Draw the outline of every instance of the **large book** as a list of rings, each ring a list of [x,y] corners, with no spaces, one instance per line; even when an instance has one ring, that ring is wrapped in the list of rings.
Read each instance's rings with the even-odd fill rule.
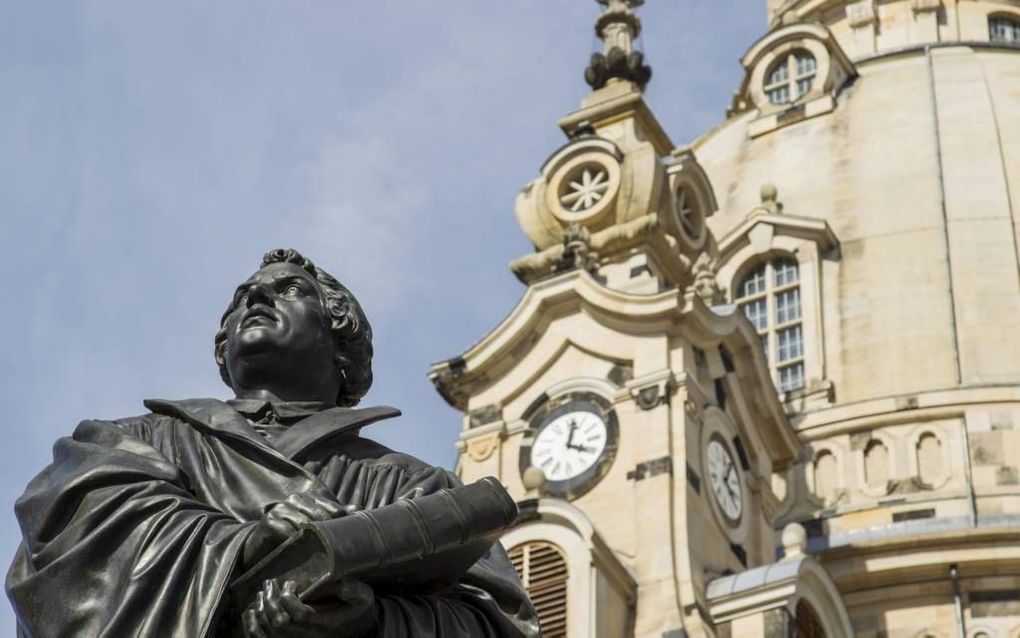
[[[486,477],[474,483],[411,499],[405,499],[374,510],[359,511],[334,519],[307,524],[231,584],[232,604],[242,609],[253,602],[266,579],[295,580],[300,599],[308,600],[325,587],[346,578],[355,578],[380,591],[427,593],[452,585],[478,560],[486,554],[502,532],[513,525],[518,515],[517,505],[497,479]]]

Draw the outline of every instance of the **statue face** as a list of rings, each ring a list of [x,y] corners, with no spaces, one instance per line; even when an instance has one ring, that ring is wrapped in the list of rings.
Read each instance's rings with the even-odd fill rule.
[[[258,271],[237,289],[234,300],[235,307],[226,318],[226,365],[232,379],[236,379],[239,366],[275,366],[285,373],[295,369],[315,369],[325,360],[331,360],[333,350],[329,314],[324,305],[320,288],[314,277],[298,266],[290,263],[273,263]]]

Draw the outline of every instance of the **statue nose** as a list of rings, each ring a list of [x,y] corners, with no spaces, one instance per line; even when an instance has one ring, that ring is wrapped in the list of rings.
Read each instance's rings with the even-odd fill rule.
[[[273,306],[272,297],[268,288],[269,287],[256,283],[249,287],[247,298],[247,307],[250,308],[257,303],[270,306]]]

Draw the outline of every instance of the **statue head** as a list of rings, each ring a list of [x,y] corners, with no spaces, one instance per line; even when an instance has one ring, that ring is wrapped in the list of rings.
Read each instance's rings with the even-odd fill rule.
[[[237,288],[232,301],[223,316],[215,340],[215,358],[222,378],[238,395],[265,392],[284,400],[324,400],[327,396],[340,406],[354,406],[368,390],[372,381],[371,361],[372,357],[371,328],[360,305],[352,293],[332,276],[293,249],[275,249],[265,254],[260,269]]]

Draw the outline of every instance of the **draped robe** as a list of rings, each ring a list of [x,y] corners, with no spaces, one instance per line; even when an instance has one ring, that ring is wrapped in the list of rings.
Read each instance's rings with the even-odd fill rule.
[[[235,632],[240,620],[226,614],[229,583],[238,575],[243,544],[267,508],[294,493],[312,493],[369,509],[459,484],[452,474],[359,436],[362,426],[400,414],[395,408],[331,408],[308,416],[267,441],[236,409],[216,399],[196,399],[181,401],[146,401],[150,414],[116,421],[85,421],[54,445],[54,461],[31,482],[15,506],[24,540],[8,573],[6,587],[17,616],[19,636],[215,636]],[[434,594],[379,594],[376,598],[377,636],[538,636],[537,618],[504,551],[497,543],[456,585]]]

